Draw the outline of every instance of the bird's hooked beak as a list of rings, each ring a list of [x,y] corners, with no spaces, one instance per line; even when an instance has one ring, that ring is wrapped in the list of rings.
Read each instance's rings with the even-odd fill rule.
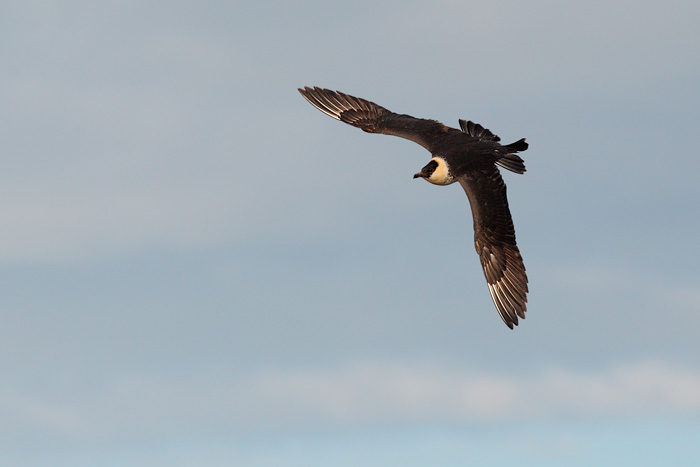
[[[434,157],[427,165],[422,168],[420,172],[416,173],[413,177],[414,179],[419,178],[423,178],[432,183],[434,182],[431,179],[431,178],[439,164]]]

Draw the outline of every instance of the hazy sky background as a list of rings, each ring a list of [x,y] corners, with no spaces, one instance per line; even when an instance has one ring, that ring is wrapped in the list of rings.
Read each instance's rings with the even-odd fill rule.
[[[692,1],[290,2],[87,2],[5,1],[0,8],[0,158],[0,465],[69,466],[312,465],[694,465],[700,455],[700,220],[698,176],[700,169],[700,5]],[[504,173],[517,234],[531,284],[527,319],[510,332],[492,304],[473,245],[472,219],[461,187],[436,187],[412,177],[431,157],[422,147],[394,137],[369,135],[329,118],[309,105],[295,89],[307,85],[325,86],[374,101],[392,110],[457,126],[459,117],[479,122],[508,142],[527,137],[526,175]]]

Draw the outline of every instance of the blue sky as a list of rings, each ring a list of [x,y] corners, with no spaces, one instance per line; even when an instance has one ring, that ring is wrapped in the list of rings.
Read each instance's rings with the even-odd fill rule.
[[[620,465],[692,465],[700,450],[700,281],[699,216],[700,68],[699,6],[689,2],[320,2],[56,2],[5,2],[0,17],[2,72],[0,204],[0,462],[4,465],[417,465]],[[405,140],[367,134],[328,118],[308,104],[295,89],[307,85],[327,87],[372,100],[389,109],[457,126],[459,117],[479,122],[508,142],[527,137],[526,175],[504,174],[517,234],[531,284],[527,319],[512,332],[502,323],[492,303],[473,246],[472,219],[460,187],[436,187],[411,178],[430,158],[423,148]]]

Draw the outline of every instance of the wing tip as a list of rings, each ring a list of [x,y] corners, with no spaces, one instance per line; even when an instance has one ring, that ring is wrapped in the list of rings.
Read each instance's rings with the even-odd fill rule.
[[[526,275],[523,282],[519,287],[511,283],[505,283],[501,280],[496,283],[488,283],[488,288],[495,306],[500,316],[506,325],[512,330],[519,324],[519,319],[525,319],[527,308],[527,295],[528,291]]]
[[[297,88],[301,95],[313,106],[325,114],[337,120],[341,120],[340,115],[343,109],[338,107],[338,93],[334,91],[316,86],[312,87],[306,86],[303,88]]]
[[[526,310],[516,310],[517,315],[513,315],[508,312],[504,310],[498,309],[500,315],[502,319],[509,329],[514,330],[514,326],[519,326],[519,319],[523,320],[526,318],[525,313]]]
[[[464,132],[475,138],[479,138],[479,139],[498,142],[500,138],[488,129],[484,127],[480,124],[474,122],[470,120],[459,119],[458,121],[463,132]]]

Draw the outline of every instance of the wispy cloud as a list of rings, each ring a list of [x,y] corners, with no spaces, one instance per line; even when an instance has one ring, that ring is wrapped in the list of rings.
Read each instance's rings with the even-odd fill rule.
[[[434,366],[424,363],[413,365],[397,365],[384,362],[364,363],[328,371],[290,372],[253,375],[241,388],[243,394],[248,394],[251,409],[257,406],[258,415],[273,408],[269,413],[296,413],[300,417],[312,416],[334,423],[455,421],[460,422],[493,421],[525,418],[606,416],[647,415],[667,415],[681,413],[700,412],[700,370],[675,367],[659,361],[647,361],[596,371],[581,371],[566,369],[543,369],[532,374],[510,375],[503,373]]]
[[[195,374],[186,380],[136,376],[126,378],[104,387],[60,400],[46,400],[4,392],[0,409],[4,419],[19,421],[27,428],[58,432],[65,436],[86,437],[125,436],[129,433],[158,432],[198,429],[205,430],[213,424],[237,431],[385,425],[390,424],[479,423],[602,417],[616,418],[700,414],[700,369],[670,365],[661,361],[645,361],[598,370],[544,369],[528,374],[517,375],[432,364],[426,362],[410,364],[375,361],[328,369],[261,371],[233,378],[217,372]]]

